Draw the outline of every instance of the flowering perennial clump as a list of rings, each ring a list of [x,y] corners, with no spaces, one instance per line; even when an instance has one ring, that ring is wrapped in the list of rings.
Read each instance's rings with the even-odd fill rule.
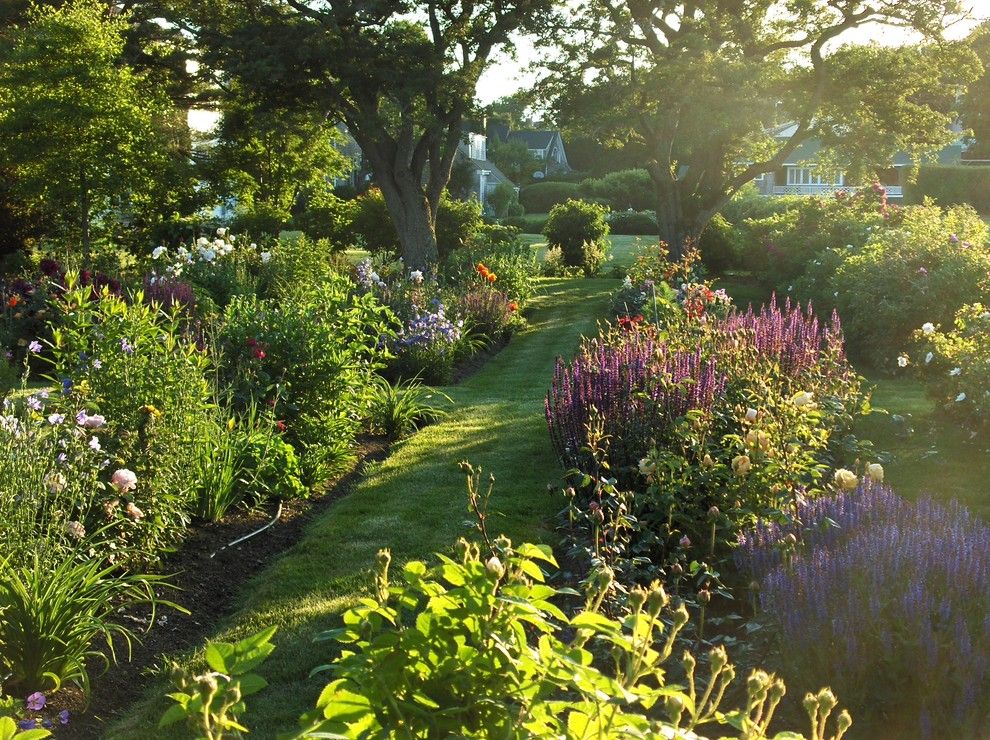
[[[588,424],[595,413],[605,426],[604,433],[611,436],[610,461],[613,467],[633,465],[646,453],[649,439],[659,439],[672,424],[690,410],[709,410],[724,390],[726,378],[718,372],[714,361],[704,359],[701,350],[678,351],[641,332],[626,332],[618,342],[608,342],[597,339],[587,343],[571,364],[558,358],[549,392],[545,401],[545,411],[552,440],[558,455],[565,465],[578,467],[589,462],[582,450],[587,444]]]
[[[990,539],[990,528],[957,502],[942,505],[927,498],[914,503],[898,497],[888,486],[875,482],[883,473],[875,468],[867,471],[872,481],[830,497],[805,500],[798,505],[796,521],[786,524],[764,522],[741,536],[735,562],[759,585],[760,604],[778,623],[781,642],[787,646],[787,667],[809,680],[826,681],[848,698],[866,696],[889,716],[909,717],[915,726],[903,729],[906,735],[928,737],[967,736],[982,726],[990,706]]]

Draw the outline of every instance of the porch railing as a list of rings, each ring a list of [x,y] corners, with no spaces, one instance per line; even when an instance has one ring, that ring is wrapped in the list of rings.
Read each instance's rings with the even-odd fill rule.
[[[790,185],[774,185],[772,189],[772,195],[802,195],[806,196],[817,195],[831,195],[837,192],[855,193],[859,187],[831,184],[792,184]],[[888,198],[903,198],[903,186],[885,186]]]

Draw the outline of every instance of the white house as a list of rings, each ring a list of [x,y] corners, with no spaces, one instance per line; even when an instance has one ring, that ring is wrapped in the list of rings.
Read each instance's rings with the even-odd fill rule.
[[[572,169],[568,162],[562,138],[559,131],[545,130],[523,130],[519,131],[512,131],[507,134],[506,141],[520,141],[525,144],[530,154],[544,163],[544,170],[548,172],[571,171]]]
[[[487,158],[487,135],[466,131],[458,147],[458,155],[466,160],[472,171],[471,194],[481,202],[482,206],[486,205],[488,197],[500,184],[506,183],[513,187],[517,193],[519,189],[496,165]]]
[[[834,194],[839,191],[854,192],[861,185],[848,182],[844,173],[819,173],[814,161],[822,147],[818,139],[809,139],[798,146],[783,165],[775,171],[758,176],[755,181],[759,191],[768,196],[789,195],[821,196]],[[888,199],[898,200],[903,197],[908,170],[915,163],[907,153],[897,153],[888,168],[878,173],[879,182],[886,187]],[[958,164],[963,148],[961,143],[947,147],[938,154],[937,160],[938,164]],[[778,141],[784,141],[792,136],[797,127],[797,123],[788,123],[773,129],[772,134]]]

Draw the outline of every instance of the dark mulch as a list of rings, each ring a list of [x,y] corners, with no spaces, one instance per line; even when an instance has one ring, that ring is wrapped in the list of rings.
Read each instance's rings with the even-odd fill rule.
[[[176,575],[171,579],[179,591],[165,590],[161,595],[192,612],[186,615],[169,608],[158,609],[154,628],[140,635],[141,643],[135,644],[130,660],[126,660],[126,645],[120,662],[101,675],[96,665],[89,707],[85,706],[81,691],[66,689],[53,696],[50,708],[57,711],[66,707],[72,714],[72,722],[59,735],[75,739],[98,738],[105,726],[139,697],[153,678],[148,669],[162,667],[162,656],[199,647],[219,622],[236,608],[238,597],[244,584],[299,540],[307,523],[325,511],[332,503],[351,492],[362,476],[367,462],[383,460],[388,454],[388,443],[379,439],[363,441],[358,450],[360,464],[351,472],[330,483],[314,498],[285,502],[278,520],[273,526],[238,545],[224,546],[259,529],[272,520],[277,510],[277,503],[255,511],[237,513],[220,523],[193,527],[180,549],[168,557],[161,567],[162,572]],[[144,629],[150,616],[149,610],[122,615],[138,631]]]

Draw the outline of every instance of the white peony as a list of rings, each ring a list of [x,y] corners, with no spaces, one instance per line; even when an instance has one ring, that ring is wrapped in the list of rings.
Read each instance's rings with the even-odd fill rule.
[[[157,246],[152,252],[152,258],[156,260],[160,258],[167,253],[168,249],[164,246]]]
[[[935,332],[935,328],[932,322],[926,322],[922,327],[922,331],[925,335],[929,335]]]

